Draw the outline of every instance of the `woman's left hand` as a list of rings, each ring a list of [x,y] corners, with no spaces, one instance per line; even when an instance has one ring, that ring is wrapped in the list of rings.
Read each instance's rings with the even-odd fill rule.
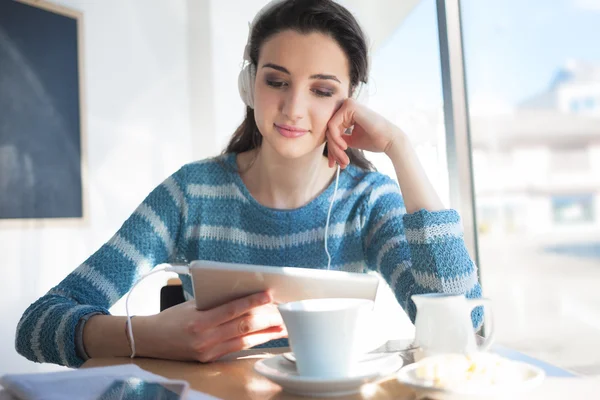
[[[361,104],[350,98],[345,100],[337,112],[333,115],[328,123],[327,133],[329,166],[333,167],[336,162],[344,169],[350,162],[345,150],[349,147],[374,152],[388,152],[392,147],[397,137],[403,134],[400,129],[380,115]],[[352,134],[345,134],[346,129],[353,127]]]

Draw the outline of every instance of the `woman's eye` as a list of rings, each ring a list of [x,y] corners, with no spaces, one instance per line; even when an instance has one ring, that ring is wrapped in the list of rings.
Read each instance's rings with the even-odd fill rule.
[[[314,93],[318,96],[321,97],[332,97],[334,93],[331,91],[327,91],[316,89],[314,89],[313,92]]]
[[[276,88],[280,88],[286,85],[286,83],[282,81],[277,81],[267,80],[266,82],[268,86],[270,86]]]
[[[287,87],[288,83],[284,81],[266,79],[266,84],[271,87],[278,89]],[[320,89],[311,89],[311,90],[316,96],[321,97],[331,97],[334,95],[334,91],[325,89],[326,90]]]

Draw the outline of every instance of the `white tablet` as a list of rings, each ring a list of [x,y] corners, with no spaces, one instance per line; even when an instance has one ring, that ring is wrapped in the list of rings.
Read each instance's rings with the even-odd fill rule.
[[[300,300],[320,298],[359,298],[375,300],[379,281],[376,275],[304,268],[249,265],[197,260],[190,263],[190,271],[192,278],[196,305],[199,310],[207,310],[239,298],[262,291],[271,290],[276,303],[283,303]]]

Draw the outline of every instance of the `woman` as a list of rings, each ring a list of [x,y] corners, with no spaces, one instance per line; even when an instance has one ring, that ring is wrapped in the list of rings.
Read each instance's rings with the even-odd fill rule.
[[[240,90],[248,112],[222,156],[186,165],[154,189],[112,238],[64,280],[26,310],[17,328],[16,350],[31,360],[79,367],[88,357],[129,356],[131,351],[125,331],[126,317],[109,315],[108,308],[129,291],[138,277],[157,264],[205,259],[226,262],[299,267],[326,268],[329,262],[323,247],[323,228],[333,190],[337,162],[343,169],[339,177],[339,191],[333,208],[328,238],[332,269],[360,272],[371,270],[380,272],[394,290],[398,300],[414,322],[416,309],[409,296],[429,292],[461,293],[473,298],[481,295],[476,270],[463,244],[458,213],[445,209],[427,179],[405,134],[391,123],[351,98],[361,82],[366,82],[368,69],[367,45],[359,25],[346,9],[330,0],[289,0],[268,5],[253,23],[245,56],[249,64],[240,76]],[[192,300],[151,316],[140,316],[132,319],[138,356],[209,362],[229,353],[256,346],[280,346],[287,333],[269,293],[259,293],[207,311],[196,311]],[[391,179],[376,172],[361,151],[384,152],[393,162],[400,187]],[[185,290],[191,292],[190,278],[182,276]],[[475,315],[476,325],[482,316]]]

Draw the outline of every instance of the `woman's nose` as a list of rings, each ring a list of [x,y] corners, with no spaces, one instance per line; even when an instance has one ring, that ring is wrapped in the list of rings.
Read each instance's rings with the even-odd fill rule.
[[[281,110],[284,115],[292,121],[296,121],[301,119],[305,116],[307,112],[308,102],[308,96],[300,90],[288,90],[283,100],[282,110]]]

